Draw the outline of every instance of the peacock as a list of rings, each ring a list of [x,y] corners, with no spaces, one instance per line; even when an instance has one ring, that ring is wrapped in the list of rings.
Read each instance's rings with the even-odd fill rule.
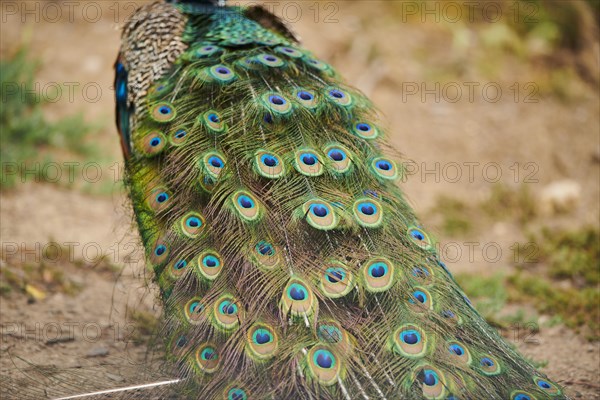
[[[139,9],[126,24],[116,65],[116,119],[126,166],[126,182],[151,273],[159,289],[165,317],[161,332],[169,365],[179,380],[176,398],[241,400],[252,399],[566,399],[562,388],[535,369],[482,319],[436,253],[434,242],[407,203],[397,183],[403,172],[387,142],[379,112],[361,92],[345,83],[333,68],[306,50],[285,23],[260,6],[229,6],[217,1],[183,0],[152,3]]]

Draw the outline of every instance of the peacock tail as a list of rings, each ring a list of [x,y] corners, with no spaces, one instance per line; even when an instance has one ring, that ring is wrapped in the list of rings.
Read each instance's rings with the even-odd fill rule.
[[[478,314],[437,255],[432,238],[420,224],[395,182],[403,174],[384,139],[385,131],[374,107],[362,93],[343,82],[333,68],[304,49],[281,21],[261,8],[222,7],[206,2],[154,3],[141,8],[126,25],[116,69],[117,120],[126,161],[127,181],[139,229],[146,251],[148,268],[153,272],[164,306],[165,324],[162,333],[168,358],[184,382],[178,389],[182,398],[243,400],[248,399],[564,399],[561,388],[541,374],[497,334]]]

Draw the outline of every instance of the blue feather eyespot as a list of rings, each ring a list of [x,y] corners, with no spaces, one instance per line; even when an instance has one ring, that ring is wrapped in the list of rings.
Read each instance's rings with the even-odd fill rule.
[[[322,386],[329,386],[334,384],[338,381],[341,368],[341,360],[338,360],[337,356],[328,348],[322,345],[316,345],[307,353],[306,357],[308,368],[309,366],[310,377],[317,380]]]
[[[170,250],[167,244],[161,239],[157,240],[149,255],[150,262],[152,263],[155,268],[159,267],[165,264],[169,255]]]
[[[219,275],[223,268],[223,263],[219,254],[211,250],[204,252],[198,256],[199,263],[198,264],[200,273],[202,278],[206,280],[211,281],[215,280]]]
[[[412,275],[413,279],[425,285],[429,285],[433,283],[433,274],[430,269],[430,268],[424,265],[420,265],[418,266],[414,266],[412,270]]]
[[[224,301],[220,303],[219,308],[220,312],[223,314],[232,315],[237,313],[238,309],[236,305],[231,303],[230,301]]]
[[[353,104],[352,98],[350,94],[338,88],[328,88],[326,94],[326,95],[330,100],[339,105],[345,107],[349,106]]]
[[[426,250],[432,249],[432,243],[428,235],[421,229],[413,226],[408,228],[407,233],[411,241],[418,246]]]
[[[371,168],[376,177],[382,180],[393,180],[397,179],[399,175],[397,166],[393,161],[380,157],[374,159],[371,163]]]
[[[344,296],[352,290],[354,286],[354,279],[353,275],[343,263],[336,261],[332,261],[327,264],[324,272],[320,279],[320,283],[319,286],[324,295],[330,298],[339,298]]]
[[[224,295],[214,303],[214,321],[217,327],[227,330],[235,329],[239,325],[241,317],[242,317],[240,308],[238,306],[238,302],[232,297],[228,295]]]
[[[423,288],[415,288],[412,292],[408,300],[414,311],[418,312],[422,312],[425,310],[431,310],[433,306],[431,297],[429,293]]]
[[[323,323],[318,326],[317,333],[318,339],[326,343],[335,344],[340,343],[343,339],[344,336],[340,328],[332,323]]]
[[[200,121],[211,133],[216,134],[221,134],[226,131],[227,127],[225,123],[219,113],[213,110],[205,112],[201,117]]]
[[[448,387],[445,381],[443,374],[435,368],[431,366],[422,366],[417,374],[417,381],[422,389],[424,398],[431,399],[441,399],[446,397]]]
[[[394,279],[395,269],[392,263],[388,259],[381,257],[368,260],[362,268],[364,282],[366,289],[370,292],[382,292],[391,288],[394,283]]]
[[[289,114],[292,110],[292,103],[283,96],[277,93],[265,93],[262,98],[264,104],[270,112],[280,115],[284,115]]]
[[[552,396],[556,396],[561,394],[562,392],[558,386],[554,384],[547,380],[538,377],[534,377],[533,380],[537,387],[546,393]]]
[[[180,129],[177,129],[171,134],[170,139],[170,143],[176,146],[183,144],[187,140],[188,136],[187,130],[183,128],[178,128]]]
[[[282,294],[281,303],[282,310],[286,315],[289,313],[296,317],[309,315],[313,314],[316,303],[314,296],[308,285],[298,278],[292,278],[288,283]]]
[[[323,174],[323,166],[319,158],[314,151],[306,149],[302,149],[297,151],[295,157],[295,166],[297,171],[304,175],[314,177],[319,176]]]
[[[137,141],[139,150],[147,157],[152,157],[162,152],[166,144],[164,136],[161,132],[157,131],[151,131],[139,140]]]
[[[533,395],[527,392],[518,390],[520,391],[516,391],[511,394],[511,400],[538,400]]]
[[[320,71],[329,71],[330,69],[329,65],[319,60],[306,56],[303,59],[304,63],[310,67]]]
[[[479,359],[479,367],[482,373],[489,376],[496,375],[501,373],[501,368],[499,364],[495,359],[490,356],[486,356]]]
[[[165,123],[173,121],[177,115],[176,110],[172,104],[167,102],[161,102],[151,106],[150,111],[151,118],[155,121],[161,123]]]
[[[204,45],[193,50],[192,51],[192,58],[204,58],[212,56],[220,53],[224,50],[218,46],[211,44],[207,44],[209,45]]]
[[[305,108],[312,109],[316,108],[319,103],[316,96],[314,92],[310,90],[300,88],[295,90],[295,98],[298,103]]]
[[[467,365],[471,365],[472,359],[469,350],[463,345],[457,342],[450,342],[448,345],[448,350],[452,358],[456,361]]]
[[[202,215],[198,213],[194,212],[190,212],[184,216],[181,220],[179,227],[181,233],[185,236],[193,239],[198,237],[205,227],[204,219]]]
[[[266,113],[263,118],[263,121],[268,124],[273,124],[273,118],[271,114],[270,113]]]
[[[254,248],[254,252],[253,257],[257,262],[259,266],[265,269],[270,270],[276,267],[279,263],[281,259],[275,247],[270,243],[266,241],[259,241],[257,245]]]
[[[425,370],[423,374],[423,376],[422,381],[424,385],[431,386],[437,385],[439,381],[439,379],[437,375],[438,374],[431,370]]]
[[[333,173],[336,174],[344,174],[348,172],[352,168],[352,163],[349,156],[349,152],[345,148],[340,145],[333,144],[328,146],[324,149],[326,154],[330,161],[329,164]]]
[[[175,345],[179,348],[183,348],[188,342],[188,341],[186,337],[182,335],[183,336],[178,336],[180,337],[176,340]]]
[[[364,122],[359,122],[353,126],[353,130],[354,134],[363,139],[370,140],[377,138],[379,135],[379,130],[375,127],[368,123]]]
[[[256,169],[261,176],[271,179],[275,179],[281,177],[285,172],[285,165],[281,160],[279,156],[274,153],[262,150],[258,150],[255,155],[255,163]]]
[[[183,260],[179,260],[178,262],[174,264],[174,269],[176,270],[180,270],[184,269],[187,265],[187,261]]]
[[[211,344],[206,343],[199,347],[196,353],[196,365],[202,372],[207,373],[213,373],[219,368],[220,358],[216,347]]]
[[[171,196],[167,189],[163,187],[153,187],[149,192],[147,199],[147,204],[154,212],[158,212],[163,210],[167,208],[170,204],[170,200]]]
[[[282,46],[275,48],[275,52],[276,51],[289,57],[294,58],[301,58],[305,55],[304,54],[298,50],[294,48],[285,46]]]
[[[154,250],[154,254],[158,257],[162,256],[167,250],[166,246],[161,244],[162,245],[158,245]]]
[[[306,299],[308,295],[307,292],[306,288],[299,284],[291,284],[288,290],[288,294],[291,299],[295,301],[300,301]]]
[[[224,83],[228,83],[234,81],[237,77],[235,73],[228,67],[224,65],[217,65],[209,68],[209,72],[210,76],[219,82]]]
[[[170,263],[170,267],[168,271],[169,276],[173,279],[177,279],[185,273],[187,266],[188,262],[184,259],[180,259],[178,260]]]
[[[303,206],[303,212],[307,222],[314,228],[321,230],[330,230],[335,228],[338,222],[338,218],[331,205],[321,200],[313,200],[306,202]]]
[[[319,367],[325,369],[329,369],[333,367],[335,363],[335,357],[330,351],[326,350],[317,350],[313,356],[314,363]]]
[[[427,348],[427,338],[423,330],[415,325],[411,324],[405,324],[395,331],[393,337],[393,349],[402,355],[409,358],[419,358],[425,355]]]
[[[369,266],[368,271],[370,276],[374,278],[381,278],[385,276],[388,272],[388,269],[386,264],[382,262],[378,262],[373,264]]]
[[[275,355],[278,347],[278,338],[273,328],[267,324],[255,323],[248,331],[246,336],[247,344],[247,349],[252,357],[260,360],[264,360],[270,358]]]
[[[284,65],[284,62],[280,58],[270,54],[262,54],[257,56],[258,61],[264,65],[270,67],[280,67]]]
[[[233,388],[228,390],[227,395],[227,400],[247,400],[248,396],[244,390],[240,388]]]
[[[364,199],[358,199],[354,204],[353,209],[353,213],[355,218],[359,225],[366,228],[376,228],[382,225],[383,219],[383,214],[381,206],[376,200]]]
[[[258,203],[255,197],[251,193],[243,191],[237,191],[232,197],[233,204],[240,217],[249,222],[254,221],[261,217],[261,208]]]
[[[340,268],[328,268],[326,271],[326,279],[331,283],[338,283],[344,280],[346,276],[346,274],[344,270]]]
[[[213,179],[218,179],[224,168],[226,164],[225,158],[222,154],[215,152],[209,152],[204,155],[201,160],[201,167],[204,172],[206,172],[209,177]]]
[[[187,302],[184,308],[186,318],[190,323],[195,324],[199,323],[201,319],[204,315],[205,306],[204,305],[199,298],[193,298]]]

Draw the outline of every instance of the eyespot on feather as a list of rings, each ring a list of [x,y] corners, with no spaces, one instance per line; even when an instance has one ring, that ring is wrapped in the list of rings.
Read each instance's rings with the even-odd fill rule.
[[[261,216],[261,207],[256,198],[249,192],[241,190],[234,193],[231,199],[234,207],[240,217],[244,220],[250,222],[258,220]]]
[[[383,217],[383,210],[379,202],[373,199],[365,198],[355,201],[353,208],[353,213],[355,218],[359,225],[366,228],[376,228],[382,225]]]
[[[226,330],[231,330],[236,328],[239,326],[242,313],[241,304],[232,296],[228,295],[224,295],[217,300],[214,304],[213,311],[213,316],[216,326]]]
[[[273,114],[280,115],[286,115],[292,112],[292,103],[282,95],[273,92],[271,93],[265,93],[262,97],[262,101],[264,105],[269,112]]]
[[[152,157],[156,155],[161,153],[165,147],[167,142],[162,132],[158,131],[149,132],[137,141],[138,145],[137,147],[140,152],[147,157]]]
[[[237,76],[233,70],[227,66],[220,64],[209,68],[208,73],[214,80],[220,83],[230,83],[237,79]]]
[[[201,299],[197,297],[194,297],[187,302],[184,306],[184,314],[188,322],[192,324],[199,324],[206,316],[205,311],[205,307]]]
[[[198,237],[205,229],[205,222],[204,218],[200,213],[194,212],[189,212],[180,219],[179,225],[179,229],[183,235],[189,238],[194,239]]]
[[[348,294],[354,287],[354,276],[346,266],[345,264],[337,261],[331,261],[325,264],[324,270],[320,277],[319,288],[325,296],[333,299],[342,297]]]
[[[172,121],[177,117],[177,112],[175,108],[171,103],[167,102],[160,102],[150,106],[150,115],[153,121],[160,123],[167,123]]]
[[[223,134],[226,130],[226,125],[219,113],[213,110],[210,110],[201,115],[200,121],[211,133],[216,134]]]
[[[259,241],[254,248],[252,253],[254,259],[258,264],[258,266],[266,270],[272,270],[280,264],[281,260],[278,247],[273,245],[266,241]]]
[[[208,250],[201,253],[198,257],[198,271],[201,277],[206,280],[211,281],[215,280],[219,275],[223,268],[223,262],[219,254],[212,250]]]
[[[376,293],[385,291],[391,288],[394,283],[394,278],[396,271],[394,265],[387,258],[381,257],[377,257],[372,259],[371,259],[364,263],[361,269],[362,273],[362,278],[365,288],[369,292]]]
[[[421,229],[414,226],[408,227],[407,234],[411,241],[422,249],[429,250],[432,248],[432,244],[431,240],[427,234]]]
[[[256,169],[260,175],[266,178],[273,179],[279,178],[285,174],[285,165],[282,159],[275,153],[264,150],[260,150],[255,153],[255,165]]]
[[[195,366],[202,372],[209,374],[216,372],[219,367],[220,363],[220,359],[219,354],[217,348],[214,344],[206,343],[201,345],[196,352],[196,361]]]
[[[490,376],[497,375],[501,373],[502,369],[500,365],[496,359],[490,356],[485,356],[480,358],[478,362],[479,366],[479,370],[485,375]]]
[[[378,128],[371,124],[366,122],[359,122],[354,124],[352,129],[354,134],[359,137],[366,140],[371,140],[375,139],[379,136],[379,132]]]
[[[169,207],[171,198],[172,197],[169,191],[165,187],[159,186],[151,189],[147,198],[147,203],[150,208],[155,212],[159,212],[164,210]]]
[[[315,199],[306,202],[303,206],[303,212],[308,223],[313,227],[320,230],[327,230],[336,229],[338,222],[338,217],[330,204],[324,201]]]
[[[258,323],[252,326],[248,331],[246,335],[247,344],[246,348],[252,358],[263,360],[269,359],[273,357],[277,351],[278,347],[278,337],[274,330],[270,325]]]
[[[306,108],[310,109],[314,109],[318,106],[319,102],[316,93],[310,90],[306,89],[299,88],[294,91],[294,97],[297,103]]]
[[[201,169],[212,179],[217,180],[225,166],[226,163],[225,158],[221,153],[213,151],[205,154],[202,158],[200,164]]]
[[[316,299],[309,286],[301,280],[297,278],[292,278],[288,283],[283,292],[280,303],[283,314],[286,315],[290,314],[295,317],[306,316],[312,315],[315,311],[316,303]]]
[[[412,310],[416,312],[424,312],[433,309],[433,304],[431,296],[429,292],[425,288],[419,287],[414,287],[410,293],[408,301],[410,305]]]
[[[329,164],[333,173],[337,174],[344,174],[350,171],[352,164],[349,151],[341,145],[337,144],[333,144],[324,148],[324,151],[327,156],[329,160]]]
[[[420,358],[424,356],[428,349],[428,337],[421,328],[413,324],[404,324],[394,332],[392,339],[393,343],[393,350],[405,357],[410,358]]]
[[[351,95],[346,91],[340,88],[334,87],[329,87],[325,89],[325,94],[328,99],[334,103],[341,106],[346,107],[353,105],[353,100]]]
[[[298,59],[296,58],[301,58],[305,55],[302,52],[295,48],[288,46],[280,46],[275,48],[275,51],[288,57]]]
[[[537,387],[545,393],[551,396],[557,396],[561,394],[562,392],[558,386],[546,379],[544,379],[540,377],[535,377],[534,375],[533,380]]]
[[[330,386],[336,383],[340,377],[340,374],[342,370],[341,360],[337,354],[333,350],[321,345],[316,345],[307,352],[306,361],[311,377],[324,386]]]
[[[374,159],[371,163],[371,168],[377,178],[385,180],[395,180],[399,177],[398,169],[396,163],[392,160],[387,159],[382,157],[379,157]]]
[[[471,355],[468,349],[464,344],[454,341],[448,343],[447,347],[450,354],[452,360],[458,364],[470,365],[472,361]]]
[[[429,365],[423,365],[417,368],[415,376],[415,380],[422,389],[423,396],[427,399],[444,399],[447,393],[447,386],[445,378],[441,371]]]
[[[314,177],[319,176],[323,174],[323,165],[321,162],[319,157],[315,151],[311,149],[301,149],[296,152],[294,161],[296,169],[298,172],[306,176]]]

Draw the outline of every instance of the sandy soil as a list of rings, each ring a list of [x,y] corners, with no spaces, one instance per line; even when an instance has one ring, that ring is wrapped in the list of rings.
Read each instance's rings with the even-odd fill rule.
[[[435,226],[437,218],[429,212],[441,193],[475,205],[493,189],[493,171],[482,172],[489,162],[502,170],[501,182],[515,186],[514,164],[518,163],[518,183],[523,183],[529,163],[533,163],[537,182],[529,183],[536,194],[552,183],[566,179],[578,183],[582,193],[568,214],[547,216],[540,224],[570,228],[598,222],[600,133],[599,98],[597,91],[584,84],[574,84],[575,96],[566,102],[553,97],[538,96],[538,103],[515,102],[509,86],[536,81],[535,69],[523,68],[518,60],[504,61],[495,78],[505,94],[499,102],[486,101],[479,93],[472,103],[464,98],[455,103],[414,95],[403,98],[407,84],[428,82],[430,87],[446,78],[439,68],[460,65],[450,80],[462,85],[466,82],[490,83],[473,64],[483,54],[476,34],[459,30],[449,36],[445,24],[396,23],[378,2],[337,3],[333,9],[321,8],[317,18],[309,4],[300,3],[303,15],[293,26],[302,37],[306,46],[340,69],[343,75],[373,98],[388,122],[390,142],[420,169],[402,186],[425,222]],[[118,387],[132,378],[131,365],[144,359],[148,348],[128,341],[131,309],[157,313],[152,292],[146,288],[144,268],[136,259],[137,241],[127,203],[117,184],[113,196],[96,196],[35,182],[0,195],[0,232],[4,261],[14,245],[39,255],[51,239],[61,244],[75,243],[75,257],[94,259],[93,250],[98,248],[122,268],[120,275],[87,267],[66,266],[64,270],[84,288],[75,296],[51,292],[45,300],[31,303],[25,295],[15,292],[0,301],[2,332],[0,351],[2,374],[15,375],[15,355],[38,364],[52,364],[63,367],[106,363],[106,372]],[[1,56],[9,55],[20,41],[29,36],[33,53],[44,61],[38,79],[42,87],[49,82],[95,84],[103,91],[98,101],[85,101],[82,91],[76,91],[73,103],[65,97],[47,108],[52,119],[81,110],[88,120],[106,122],[95,140],[108,159],[120,160],[118,143],[112,124],[112,66],[118,46],[118,29],[132,3],[97,2],[104,14],[96,23],[78,11],[70,23],[65,9],[62,20],[20,23],[20,15],[8,17],[2,25]],[[600,343],[591,342],[562,326],[548,328],[543,325],[541,331],[528,341],[508,336],[527,357],[548,362],[543,371],[568,387],[569,392],[574,398],[600,399]],[[477,237],[455,238],[460,243],[476,240],[482,244],[496,241],[505,250],[526,235],[512,223],[497,223],[492,226],[479,226]],[[452,270],[488,273],[510,266],[509,254],[491,267],[477,251],[473,260],[463,258],[449,265]],[[455,182],[447,176],[451,163],[459,163],[463,177]],[[121,369],[107,361],[111,357],[133,361]],[[422,174],[423,169],[434,169],[439,162],[439,182],[433,174]],[[468,163],[477,163],[471,183],[468,178]],[[28,255],[18,254],[21,263],[33,262]],[[52,324],[58,324],[62,330],[57,337]],[[67,333],[68,324],[75,325],[72,335]],[[465,36],[467,45],[456,45]]]

